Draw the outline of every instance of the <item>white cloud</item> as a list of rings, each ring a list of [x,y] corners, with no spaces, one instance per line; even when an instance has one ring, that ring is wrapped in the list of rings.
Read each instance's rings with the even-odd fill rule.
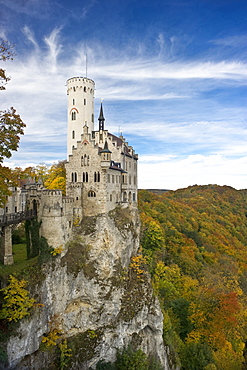
[[[140,162],[139,167],[139,188],[158,189],[165,189],[176,190],[179,183],[179,188],[183,188],[192,185],[205,185],[209,184],[230,185],[238,189],[246,188],[247,176],[245,169],[247,165],[247,156],[235,159],[218,155],[209,156],[195,155],[184,159],[176,158],[160,163],[144,163]],[[153,176],[149,176],[151,172]]]

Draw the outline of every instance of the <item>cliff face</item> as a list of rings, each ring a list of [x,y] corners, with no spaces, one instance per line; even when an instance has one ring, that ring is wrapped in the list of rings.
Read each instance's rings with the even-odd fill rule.
[[[48,336],[56,330],[61,338],[67,338],[68,347],[72,349],[69,369],[85,369],[94,368],[99,360],[114,361],[117,348],[121,348],[130,344],[135,348],[140,348],[147,354],[158,358],[165,370],[169,369],[162,338],[163,318],[158,301],[153,295],[148,274],[142,268],[142,257],[138,256],[139,240],[139,219],[136,210],[117,208],[108,214],[84,218],[80,224],[74,226],[73,238],[59,257],[54,258],[43,267],[44,279],[35,289],[37,300],[45,306],[38,309],[28,318],[22,320],[16,334],[9,339],[7,349],[10,369],[58,369],[56,346],[51,346],[53,350],[39,350],[43,336]]]

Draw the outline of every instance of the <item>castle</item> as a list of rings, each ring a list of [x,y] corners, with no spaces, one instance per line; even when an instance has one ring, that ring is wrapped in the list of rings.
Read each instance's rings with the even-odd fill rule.
[[[55,248],[66,243],[71,236],[73,225],[77,224],[86,216],[93,216],[111,211],[118,205],[137,208],[137,164],[138,156],[122,135],[118,137],[108,132],[105,128],[105,119],[101,102],[97,131],[94,126],[94,96],[95,84],[93,80],[83,77],[75,77],[67,80],[68,114],[67,150],[68,158],[66,165],[66,196],[62,196],[62,190],[47,190],[41,183],[27,182],[16,188],[12,188],[12,196],[8,197],[7,203],[0,213],[0,227],[2,227],[2,239],[1,258],[4,264],[13,264],[11,237],[11,226],[18,222],[19,218],[14,216],[32,209],[41,223],[40,234],[47,239],[49,245]],[[11,223],[11,218],[17,221]]]

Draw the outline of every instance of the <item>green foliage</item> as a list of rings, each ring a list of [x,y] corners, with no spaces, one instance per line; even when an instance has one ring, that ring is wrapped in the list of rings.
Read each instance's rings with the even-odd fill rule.
[[[140,350],[134,351],[131,347],[127,347],[117,351],[116,360],[115,364],[116,370],[127,370],[125,369],[132,370],[148,370],[148,361],[147,357],[144,352]]]
[[[214,361],[212,351],[208,345],[207,344],[190,342],[191,343],[186,343],[181,354],[181,356],[182,370],[201,370],[203,369],[210,364],[213,364]]]
[[[39,231],[41,224],[41,222],[39,222],[35,219],[31,219],[33,220],[27,220],[25,224],[26,237],[27,251],[27,258],[32,258],[38,255],[39,254],[40,246],[40,242]]]
[[[50,260],[52,256],[52,252],[55,250],[50,246],[49,245],[47,241],[44,237],[41,237],[39,241],[39,256],[38,260],[40,264],[44,263]]]
[[[96,365],[96,370],[116,370],[115,365],[110,362],[105,362],[104,360],[100,360]]]
[[[150,250],[156,250],[161,248],[164,246],[165,242],[164,232],[162,228],[157,221],[150,221],[145,232],[141,242],[144,249]]]
[[[5,319],[10,322],[16,322],[20,320],[24,317],[30,314],[30,309],[34,306],[35,299],[31,298],[28,291],[24,288],[27,283],[25,280],[19,280],[15,278],[12,274],[9,278],[9,284],[7,287],[0,289],[3,293],[4,299],[0,313],[0,319]]]
[[[26,240],[25,235],[25,228],[24,223],[22,223],[18,225],[17,228],[13,229],[12,230],[12,244],[16,244],[25,243]]]
[[[72,351],[69,347],[68,349],[67,340],[65,339],[59,344],[60,356],[60,369],[62,370],[66,367],[68,367],[69,362],[69,358],[73,355],[71,353]]]

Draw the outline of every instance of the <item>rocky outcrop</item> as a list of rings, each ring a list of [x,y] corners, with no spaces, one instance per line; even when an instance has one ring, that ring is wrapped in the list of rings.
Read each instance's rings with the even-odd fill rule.
[[[56,331],[60,338],[67,338],[68,347],[72,350],[69,369],[94,369],[99,360],[114,361],[117,349],[130,344],[135,348],[141,348],[146,354],[158,358],[165,370],[169,369],[162,337],[163,325],[163,318],[159,303],[153,294],[148,273],[143,269],[142,257],[138,254],[139,244],[139,220],[136,209],[117,208],[108,214],[84,218],[81,223],[74,225],[73,237],[60,255],[43,265],[44,279],[35,288],[36,297],[44,306],[36,309],[30,317],[22,320],[16,334],[8,340],[7,350],[9,363],[9,369],[58,369],[58,352],[55,346],[49,351],[41,347],[42,338],[47,337]]]

